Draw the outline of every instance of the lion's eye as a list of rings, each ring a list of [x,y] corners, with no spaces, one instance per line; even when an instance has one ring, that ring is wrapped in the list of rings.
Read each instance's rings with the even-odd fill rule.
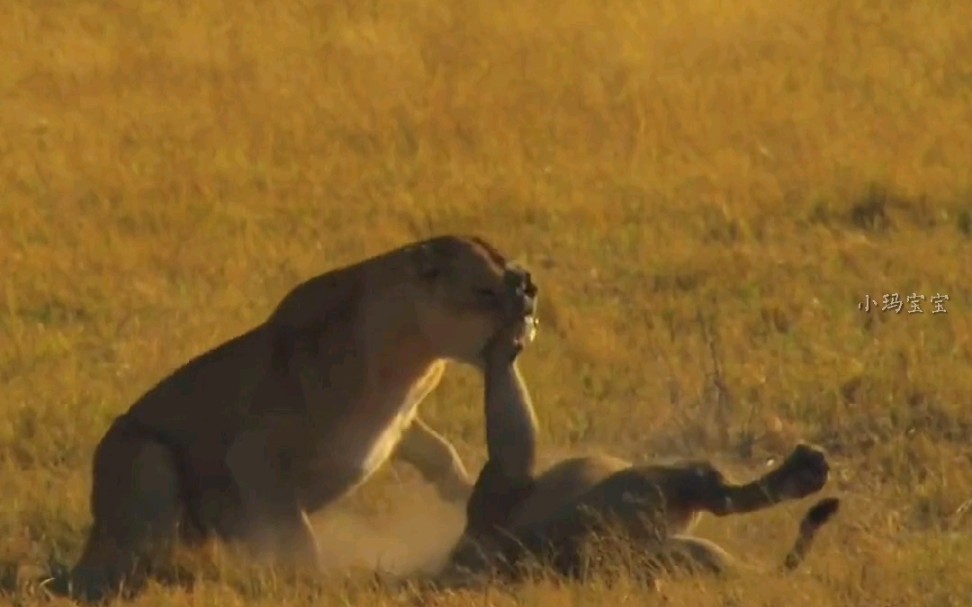
[[[475,291],[478,296],[484,299],[490,300],[494,300],[498,298],[496,292],[489,288],[480,288]]]

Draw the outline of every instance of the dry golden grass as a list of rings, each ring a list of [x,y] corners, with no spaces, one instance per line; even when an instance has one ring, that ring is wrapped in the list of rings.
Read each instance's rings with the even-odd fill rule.
[[[388,2],[231,0],[53,1],[0,0],[0,308],[0,555],[10,579],[17,566],[74,561],[88,525],[89,458],[108,421],[174,366],[263,319],[277,299],[300,279],[416,238],[449,231],[477,232],[533,266],[542,291],[542,334],[523,360],[550,453],[591,445],[634,458],[673,454],[708,454],[750,473],[801,436],[829,447],[837,462],[831,492],[846,499],[840,518],[823,534],[804,570],[790,577],[667,583],[655,599],[630,585],[529,585],[510,593],[440,598],[439,604],[600,605],[966,605],[972,593],[972,526],[970,265],[972,241],[972,3],[956,1],[825,0],[821,2],[674,0],[461,3],[453,0]],[[158,587],[139,598],[139,605],[395,605],[408,599],[339,579],[315,596],[306,586],[229,573],[203,582],[194,592]],[[780,559],[805,503],[756,516],[705,522],[702,533],[764,564]],[[424,410],[475,461],[483,453],[478,379],[456,368]],[[409,471],[391,467],[344,505],[364,531],[401,512]],[[946,314],[915,314],[857,310],[859,300],[891,293],[948,294]],[[373,543],[418,549],[427,520],[394,525]],[[29,607],[45,600],[7,578],[0,601]],[[727,390],[714,390],[714,360]],[[700,317],[718,338],[710,350]]]

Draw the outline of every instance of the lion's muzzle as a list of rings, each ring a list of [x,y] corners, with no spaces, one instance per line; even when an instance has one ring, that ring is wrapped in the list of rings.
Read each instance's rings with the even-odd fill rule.
[[[536,333],[538,323],[536,315],[538,288],[532,280],[531,274],[523,268],[511,263],[507,267],[504,277],[508,295],[507,301],[506,314],[513,321],[523,321],[523,340],[528,343],[533,341]]]
[[[509,297],[508,301],[509,305],[507,312],[512,319],[519,319],[534,316],[536,311],[536,301],[539,290],[532,280],[531,274],[520,266],[510,264],[506,270],[504,279]]]
[[[508,264],[502,279],[506,286],[507,297],[504,303],[504,313],[510,321],[522,323],[523,331],[521,339],[522,344],[532,342],[537,332],[537,286],[529,272],[515,264]]]

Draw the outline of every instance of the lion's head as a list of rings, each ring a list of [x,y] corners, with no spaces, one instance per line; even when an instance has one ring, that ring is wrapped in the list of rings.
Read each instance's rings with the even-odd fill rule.
[[[492,336],[511,323],[522,323],[524,342],[532,339],[535,322],[536,304],[538,291],[528,271],[510,262],[493,247],[481,239],[472,237],[444,236],[416,244],[410,250],[412,266],[422,296],[416,299],[416,314],[421,330],[431,345],[446,357],[479,366],[483,349]]]

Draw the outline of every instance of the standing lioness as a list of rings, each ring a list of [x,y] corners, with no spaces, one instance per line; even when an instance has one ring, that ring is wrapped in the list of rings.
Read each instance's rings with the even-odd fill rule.
[[[82,556],[70,575],[75,589],[90,597],[99,595],[162,554],[176,538],[192,542],[213,535],[225,539],[239,539],[291,564],[316,564],[317,548],[306,514],[330,504],[364,481],[396,450],[429,477],[459,496],[467,480],[463,466],[449,443],[416,418],[417,406],[438,384],[449,359],[483,368],[482,349],[500,331],[520,342],[532,327],[537,290],[527,272],[511,264],[491,246],[477,238],[445,236],[406,246],[308,280],[288,293],[266,322],[188,362],[150,390],[112,424],[94,454],[92,504],[94,522]],[[509,381],[522,383],[517,373]]]

